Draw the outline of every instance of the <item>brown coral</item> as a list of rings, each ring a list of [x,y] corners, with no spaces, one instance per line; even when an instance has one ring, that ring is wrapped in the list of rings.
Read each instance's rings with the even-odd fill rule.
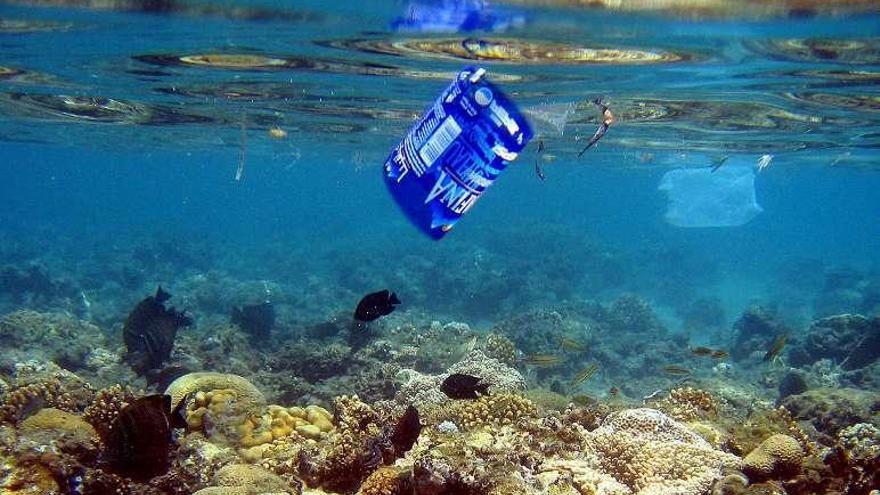
[[[64,389],[60,380],[54,378],[50,378],[43,381],[20,386],[13,389],[7,393],[5,399],[0,407],[0,421],[11,423],[19,421],[36,409],[47,406],[71,412],[78,410],[78,405],[75,397]]]
[[[405,482],[398,469],[391,467],[382,467],[373,472],[362,484],[358,492],[359,495],[398,495],[402,493],[402,489]]]
[[[717,416],[718,408],[718,403],[711,393],[690,387],[671,389],[668,396],[654,404],[654,407],[664,412],[673,418],[680,421],[691,421],[702,418]]]
[[[744,472],[754,480],[764,480],[775,478],[789,477],[800,471],[801,463],[805,453],[798,440],[787,435],[776,434],[769,437],[745,457],[743,464]]]
[[[487,337],[481,348],[485,355],[498,360],[510,366],[515,366],[517,359],[517,351],[513,342],[508,338],[502,335],[495,333],[491,333]]]

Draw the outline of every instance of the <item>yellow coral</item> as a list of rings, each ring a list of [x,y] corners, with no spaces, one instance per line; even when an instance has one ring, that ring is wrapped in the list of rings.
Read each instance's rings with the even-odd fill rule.
[[[271,472],[258,466],[243,464],[231,464],[219,469],[214,476],[214,484],[218,486],[235,487],[250,487],[259,492],[287,492],[292,491],[290,487],[283,479]]]
[[[496,359],[510,366],[515,366],[517,359],[517,351],[513,342],[508,338],[499,334],[493,333],[488,335],[485,342],[481,347],[486,356]]]
[[[218,390],[227,391],[234,397],[239,410],[248,410],[259,409],[265,406],[266,400],[262,393],[246,379],[238,375],[209,372],[198,372],[184,375],[178,378],[168,386],[165,393],[172,396],[172,407],[176,407],[177,403],[190,393],[194,394],[200,391],[205,393]]]
[[[516,423],[522,418],[531,418],[537,416],[537,409],[531,401],[519,395],[507,393],[501,393],[493,395],[483,396],[473,401],[463,402],[457,402],[450,405],[446,416],[459,426],[465,428],[473,428],[490,425],[504,425]]]
[[[33,439],[38,437],[47,440],[64,438],[80,445],[87,445],[98,441],[96,430],[80,416],[57,409],[51,408],[44,408],[23,421],[20,428],[20,433]]]
[[[801,463],[805,453],[798,440],[790,436],[782,434],[773,434],[746,456],[743,462],[744,472],[750,476],[759,479],[766,479],[776,476],[781,476],[794,474],[800,471]]]
[[[382,467],[373,472],[362,484],[357,495],[398,495],[400,492],[400,473],[394,467]]]

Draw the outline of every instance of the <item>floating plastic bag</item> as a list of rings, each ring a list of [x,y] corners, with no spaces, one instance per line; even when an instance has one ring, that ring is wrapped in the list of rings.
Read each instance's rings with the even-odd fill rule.
[[[470,210],[483,193],[526,146],[533,134],[530,126],[511,101],[496,87],[484,78],[485,69],[468,67],[461,71],[456,78],[440,95],[419,121],[390,153],[383,167],[386,185],[400,207],[417,227],[434,239],[440,239],[448,232],[463,214]]]
[[[658,188],[667,193],[669,202],[665,216],[666,222],[679,227],[731,227],[745,225],[763,210],[756,202],[754,181],[755,175],[753,168],[749,166],[725,165],[714,171],[708,167],[671,170],[664,175]]]

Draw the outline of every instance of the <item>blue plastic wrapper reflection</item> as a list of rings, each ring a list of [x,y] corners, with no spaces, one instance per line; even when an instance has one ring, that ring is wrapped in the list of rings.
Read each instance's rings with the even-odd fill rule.
[[[521,26],[525,23],[524,16],[492,8],[487,0],[420,0],[410,2],[407,6],[406,15],[392,22],[391,28],[397,31],[412,32],[443,33],[468,32],[477,30],[494,32],[507,30],[512,27]]]
[[[533,134],[528,123],[512,102],[495,86],[485,79],[485,69],[469,67],[462,70],[400,143],[390,152],[383,169],[386,183],[391,194],[410,220],[431,238],[440,239],[453,227],[460,217],[471,209],[482,194],[527,145]]]

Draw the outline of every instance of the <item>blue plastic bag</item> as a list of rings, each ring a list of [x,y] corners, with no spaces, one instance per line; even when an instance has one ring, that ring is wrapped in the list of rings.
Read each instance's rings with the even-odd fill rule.
[[[526,146],[533,134],[528,123],[512,102],[495,86],[484,78],[485,69],[468,67],[461,71],[456,78],[440,95],[419,121],[390,153],[383,167],[386,184],[391,194],[409,219],[421,230],[434,239],[441,239],[465,213],[470,210],[483,193]]]

